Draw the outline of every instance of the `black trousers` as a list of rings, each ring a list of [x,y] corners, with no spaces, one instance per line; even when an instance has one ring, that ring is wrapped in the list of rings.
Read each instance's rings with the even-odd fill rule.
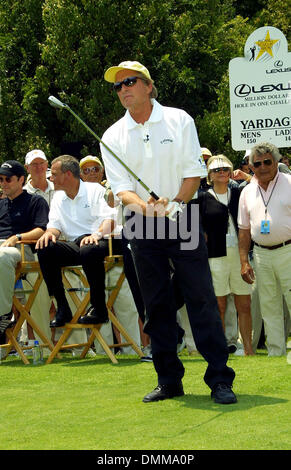
[[[209,266],[207,249],[201,227],[198,231],[199,243],[196,249],[181,249],[181,238],[171,239],[167,238],[167,229],[164,238],[144,239],[134,238],[130,241],[143,297],[146,308],[146,320],[144,331],[150,335],[151,341],[153,361],[158,377],[158,383],[162,385],[176,383],[181,380],[184,374],[184,367],[177,354],[176,350],[178,330],[177,331],[175,294],[171,281],[169,259],[173,263],[177,282],[184,298],[193,335],[197,348],[208,364],[204,379],[207,385],[212,389],[215,384],[222,382],[232,385],[235,375],[234,371],[227,366],[228,352],[226,341],[220,317]],[[145,217],[134,215],[136,231],[136,224],[146,225]],[[131,233],[126,235],[132,239],[132,224],[131,226]],[[165,225],[174,223],[166,219]]]
[[[124,266],[124,272],[128,282],[138,313],[138,314],[144,324],[145,318],[145,307],[141,293],[133,258],[132,253],[128,246],[128,240],[125,238],[123,232],[121,241],[122,245],[122,250]]]
[[[46,248],[38,249],[37,253],[42,273],[48,289],[49,295],[54,296],[58,299],[64,295],[64,288],[62,280],[61,267],[73,265],[71,266],[82,265],[90,287],[90,297],[91,305],[102,311],[107,312],[105,297],[105,281],[104,258],[109,255],[108,244],[108,240],[101,239],[97,245],[91,244],[80,247],[80,241],[87,235],[83,235],[73,242],[59,241],[58,239],[56,243],[50,242]],[[115,253],[121,253],[121,240],[113,240],[113,248]]]
[[[128,242],[123,233],[122,238],[122,245],[124,264],[124,269],[125,275],[128,281],[131,292],[133,296],[134,300],[139,316],[143,323],[145,323],[145,306],[142,295],[137,275],[136,268],[134,264],[133,256],[131,251],[128,247]],[[180,309],[184,304],[184,300],[181,293],[176,281],[176,277],[174,273],[172,273],[172,287],[175,294],[176,310]],[[184,329],[177,322],[178,334],[178,343],[182,343],[183,338],[185,333]]]

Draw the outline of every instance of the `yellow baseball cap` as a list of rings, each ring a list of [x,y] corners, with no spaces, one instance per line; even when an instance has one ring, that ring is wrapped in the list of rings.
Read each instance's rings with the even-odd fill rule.
[[[141,73],[147,78],[151,81],[151,77],[149,72],[147,68],[140,63],[136,61],[124,61],[126,62],[122,62],[117,66],[110,67],[105,73],[104,76],[105,80],[111,83],[113,83],[117,80],[115,78],[117,73],[121,70],[132,70],[137,71]]]
[[[103,168],[103,165],[99,158],[95,156],[89,155],[80,160],[79,165],[81,169],[83,165],[88,162],[92,162],[96,163]]]
[[[211,151],[207,148],[201,148],[201,151],[202,155],[207,155],[211,157],[212,155]]]

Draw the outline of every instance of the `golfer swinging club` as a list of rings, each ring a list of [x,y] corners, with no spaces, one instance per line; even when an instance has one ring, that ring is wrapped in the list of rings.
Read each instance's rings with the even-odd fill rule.
[[[197,348],[208,364],[204,379],[211,390],[211,396],[215,402],[224,404],[235,403],[237,399],[231,388],[236,373],[227,366],[228,351],[214,292],[208,263],[207,250],[201,226],[199,229],[199,240],[195,249],[187,247],[187,243],[182,243],[179,235],[174,239],[168,234],[173,233],[173,224],[181,224],[179,216],[175,221],[168,217],[176,204],[178,210],[183,209],[182,217],[191,212],[191,200],[205,174],[198,137],[193,119],[183,110],[161,106],[156,100],[157,92],[147,68],[138,62],[127,61],[108,69],[105,74],[105,80],[111,82],[123,107],[127,110],[124,116],[104,133],[102,140],[106,145],[100,145],[107,177],[114,193],[131,212],[125,226],[125,234],[128,227],[136,227],[129,237],[147,314],[144,330],[151,338],[153,363],[158,377],[158,386],[143,398],[143,402],[153,402],[184,395],[182,382],[184,367],[177,354],[177,342],[176,305],[170,277],[170,259],[174,267],[187,309],[192,331]],[[109,152],[106,146],[111,149],[159,196],[159,200],[149,197],[148,193]],[[164,229],[162,237],[159,228],[162,220]],[[192,218],[188,223],[196,224],[196,234],[198,223]],[[152,236],[147,236],[150,223]]]

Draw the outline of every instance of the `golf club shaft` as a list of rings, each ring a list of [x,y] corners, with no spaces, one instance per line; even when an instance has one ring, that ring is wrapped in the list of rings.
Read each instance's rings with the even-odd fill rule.
[[[157,201],[160,197],[153,192],[132,170],[110,149],[99,137],[78,115],[67,105],[63,105],[81,124],[99,141],[112,155],[135,179],[135,180],[139,182],[144,189]]]

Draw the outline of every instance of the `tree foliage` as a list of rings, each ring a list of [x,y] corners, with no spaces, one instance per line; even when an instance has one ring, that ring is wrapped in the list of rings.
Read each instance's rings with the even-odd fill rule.
[[[183,108],[195,118],[201,143],[216,152],[224,152],[235,161],[241,156],[231,148],[228,79],[228,63],[233,57],[242,56],[245,42],[251,32],[261,26],[268,24],[279,28],[290,40],[288,0],[250,1],[222,0],[1,0],[0,5],[0,80],[1,90],[0,113],[0,160],[14,158],[23,161],[25,154],[32,148],[41,147],[50,159],[74,144],[71,152],[77,156],[99,152],[99,143],[68,113],[50,108],[47,99],[49,95],[55,95],[68,104],[101,136],[104,130],[122,115],[123,111],[110,86],[103,78],[105,69],[124,60],[138,60],[148,67],[159,91],[159,101],[166,105]]]

